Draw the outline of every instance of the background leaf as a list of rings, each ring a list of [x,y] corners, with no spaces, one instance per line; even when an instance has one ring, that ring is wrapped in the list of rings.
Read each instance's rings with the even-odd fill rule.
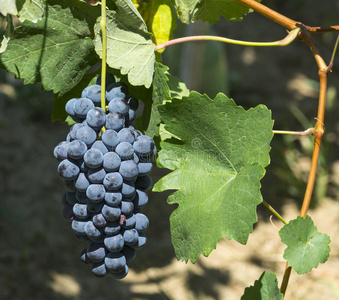
[[[240,3],[235,0],[171,0],[174,2],[177,14],[180,20],[184,23],[189,23],[190,19],[201,19],[210,23],[218,23],[221,14],[228,20],[235,21],[243,21],[243,15],[253,10]]]
[[[188,24],[190,21],[190,16],[193,11],[193,10],[196,5],[200,0],[172,0],[172,1],[174,4],[177,14],[178,18],[184,23]]]
[[[37,22],[38,20],[42,18],[44,9],[43,8],[43,4],[41,0],[16,0],[16,2],[18,9],[19,18],[21,22],[28,20],[33,22]]]
[[[74,86],[78,84],[88,69],[99,60],[95,52],[92,38],[94,37],[93,27],[97,18],[100,14],[100,8],[91,6],[78,0],[49,0],[45,6],[44,17],[36,23],[25,21],[21,26],[16,28],[11,38],[8,43],[6,51],[2,53],[0,59],[2,64],[9,72],[14,73],[17,78],[24,78],[24,84],[34,84],[38,82],[42,83],[43,89],[50,90],[61,95],[71,90]]]
[[[270,141],[273,135],[272,130],[273,123],[270,112],[265,106],[261,105],[247,111],[240,107],[235,105],[234,101],[219,93],[213,101],[206,96],[192,91],[189,97],[181,100],[174,99],[159,107],[161,118],[165,125],[165,130],[179,139],[172,138],[161,142],[161,150],[157,161],[159,166],[167,168],[174,171],[157,182],[154,187],[153,191],[178,190],[167,199],[170,204],[176,203],[180,205],[170,216],[172,241],[178,259],[195,262],[200,254],[207,256],[216,247],[216,243],[224,236],[230,239],[234,239],[243,244],[247,243],[248,235],[253,229],[253,223],[257,221],[256,206],[263,201],[260,191],[260,181],[265,173],[265,168],[269,162]]]
[[[12,36],[12,35],[14,31],[14,27],[12,19],[12,17],[9,13],[6,17],[6,19],[7,23],[6,28],[2,41],[1,40],[0,54],[4,52],[6,49],[9,41]],[[1,59],[0,61],[0,68],[1,66]]]
[[[0,3],[0,13],[4,15],[5,17],[8,14],[17,15],[16,1],[14,0],[1,0]]]
[[[288,264],[299,274],[303,274],[311,271],[312,269],[317,267],[319,263],[323,263],[328,259],[330,251],[329,242],[330,244],[330,239],[328,235],[319,233],[312,220],[307,214],[305,219],[299,216],[294,220],[291,221],[282,228],[280,229],[279,234],[282,242],[286,244],[287,248],[285,249],[283,257],[287,260]]]
[[[120,70],[121,74],[128,75],[128,81],[133,85],[143,85],[148,88],[151,86],[153,77],[155,57],[155,46],[151,40],[151,36],[147,31],[146,24],[131,1],[123,0],[116,0],[118,11],[107,11],[107,64],[112,68]],[[95,49],[99,56],[102,57],[102,51],[101,32],[99,23],[100,18],[95,26]]]
[[[254,282],[254,286],[247,287],[245,290],[244,294],[241,298],[241,300],[276,300],[280,300],[283,298],[283,294],[280,291],[278,287],[277,277],[275,273],[269,272],[263,272],[259,279]]]
[[[201,0],[195,8],[193,12],[193,17],[197,19],[201,19],[204,21],[214,24],[218,22],[222,14],[225,18],[230,21],[243,21],[243,15],[253,11],[236,0],[222,0],[224,1],[216,0]]]

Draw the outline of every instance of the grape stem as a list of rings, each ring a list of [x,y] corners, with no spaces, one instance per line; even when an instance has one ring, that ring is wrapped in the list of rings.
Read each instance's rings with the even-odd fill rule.
[[[272,42],[251,42],[231,39],[217,36],[208,36],[204,35],[198,36],[192,36],[175,39],[166,42],[155,47],[157,52],[158,51],[175,44],[187,42],[192,41],[201,41],[205,40],[216,41],[246,46],[286,46],[295,40],[298,35],[300,28],[295,28],[291,30],[285,38],[281,40]]]
[[[291,131],[277,130],[273,130],[271,131],[275,134],[287,134],[294,135],[305,136],[311,134],[315,133],[314,132],[314,128],[310,128],[304,131]]]
[[[101,107],[106,113],[106,70],[107,50],[107,40],[106,21],[107,17],[106,16],[106,0],[102,0],[101,7],[101,15],[100,26],[102,34],[102,57],[101,78]],[[102,127],[102,134],[105,130],[104,126]]]

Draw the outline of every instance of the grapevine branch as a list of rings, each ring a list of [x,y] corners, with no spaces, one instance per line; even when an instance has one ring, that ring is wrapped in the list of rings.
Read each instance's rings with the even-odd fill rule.
[[[300,213],[300,216],[305,217],[307,213],[310,204],[314,186],[316,176],[320,150],[321,143],[324,132],[324,127],[325,105],[326,101],[327,81],[327,77],[330,70],[327,66],[320,54],[320,53],[313,39],[310,34],[307,30],[303,30],[302,33],[303,40],[308,44],[317,63],[319,70],[318,72],[320,80],[319,102],[318,106],[317,121],[314,132],[314,145],[311,164],[311,167],[304,197]],[[291,271],[291,267],[286,262],[286,266],[281,287],[281,292],[285,295]]]
[[[314,136],[314,145],[312,157],[311,168],[303,201],[302,207],[300,212],[300,216],[305,217],[307,213],[311,200],[315,181],[322,137],[324,133],[324,124],[325,108],[327,84],[327,77],[332,67],[331,65],[327,66],[322,57],[311,34],[315,32],[337,31],[339,30],[339,26],[333,26],[325,28],[317,27],[309,27],[286,17],[253,0],[236,0],[241,3],[242,3],[255,11],[285,27],[290,30],[297,27],[301,28],[299,35],[300,38],[307,43],[315,59],[319,69],[318,73],[320,80],[319,102],[318,105],[317,122],[313,132]],[[285,270],[281,287],[281,293],[285,295],[291,271],[291,267],[287,264]]]
[[[260,14],[281,25],[289,30],[291,30],[302,25],[302,23],[298,22],[283,15],[277,12],[254,0],[236,0],[245,5]],[[317,33],[332,32],[339,31],[339,25],[336,25],[324,27],[319,26],[315,27],[303,25],[307,30],[308,32],[313,33]]]

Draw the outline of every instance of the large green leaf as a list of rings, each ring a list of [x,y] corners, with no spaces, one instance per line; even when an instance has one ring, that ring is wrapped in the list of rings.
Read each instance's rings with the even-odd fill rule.
[[[235,0],[173,0],[178,16],[182,22],[189,24],[190,18],[197,19],[201,19],[211,23],[215,23],[219,21],[221,14],[228,20],[235,21],[240,21],[243,19],[243,15],[246,14],[252,10]]]
[[[159,107],[161,118],[165,125],[166,138],[170,132],[173,138],[162,141],[158,159],[158,165],[174,171],[157,182],[154,187],[153,191],[178,190],[167,199],[170,204],[177,203],[178,207],[170,217],[172,240],[178,259],[196,261],[200,254],[207,256],[216,247],[216,243],[224,236],[230,239],[234,239],[243,244],[247,242],[249,234],[253,229],[253,223],[257,222],[256,206],[263,201],[260,191],[260,181],[265,173],[265,168],[269,163],[270,142],[273,136],[272,131],[273,123],[270,112],[265,106],[260,105],[247,111],[235,104],[233,100],[229,99],[223,94],[219,94],[213,101],[206,96],[192,91],[189,97],[181,100],[174,99]]]
[[[24,84],[33,84],[41,81],[44,90],[53,90],[54,93],[64,94],[78,84],[87,70],[99,60],[94,50],[93,40],[94,34],[93,28],[97,17],[100,15],[100,8],[91,6],[79,0],[48,0],[44,8],[44,18],[35,23],[28,21],[23,22],[21,26],[16,28],[8,43],[6,51],[2,53],[0,59],[3,66],[10,72],[14,73],[17,78],[24,78]]]
[[[147,31],[146,24],[133,4],[130,0],[117,0],[116,4],[119,10],[115,11],[107,11],[107,64],[111,67],[119,70],[124,75],[128,74],[128,79],[131,85],[145,85],[148,89],[151,85],[153,77],[155,57],[155,46],[152,41],[151,36]],[[99,26],[100,18],[95,26],[95,47],[96,51],[101,58],[102,55],[102,42],[100,24]]]
[[[330,244],[330,239],[328,235],[319,233],[310,216],[306,216],[305,219],[299,216],[297,219],[291,221],[282,228],[280,229],[279,234],[282,242],[286,244],[287,248],[285,249],[283,257],[287,260],[288,264],[299,274],[303,274],[311,271],[312,269],[317,267],[319,263],[323,263],[328,259],[330,251],[329,242]]]
[[[279,292],[277,277],[275,273],[269,272],[263,272],[260,278],[254,282],[254,286],[251,286],[245,289],[244,295],[241,298],[241,300],[280,300],[283,298],[283,294]]]

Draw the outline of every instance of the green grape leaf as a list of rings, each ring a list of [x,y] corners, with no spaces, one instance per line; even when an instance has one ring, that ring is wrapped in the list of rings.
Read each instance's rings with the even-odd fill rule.
[[[19,18],[21,22],[28,20],[33,22],[37,22],[38,20],[42,18],[44,10],[42,0],[16,0],[17,5],[18,9]]]
[[[128,74],[128,81],[133,85],[143,85],[148,88],[151,86],[154,71],[155,53],[155,46],[152,41],[151,36],[147,31],[146,24],[131,1],[127,0],[116,0],[118,11],[107,11],[107,64],[112,68],[119,69],[123,75]],[[102,57],[102,46],[100,24],[100,17],[95,26],[95,49],[99,56]]]
[[[280,291],[278,287],[278,283],[276,274],[271,272],[263,272],[259,279],[254,282],[254,286],[247,287],[245,290],[244,294],[241,298],[241,300],[258,300],[256,299],[265,300],[280,300],[283,298],[283,294]]]
[[[152,98],[144,104],[143,128],[145,129],[145,134],[149,136],[153,137],[158,135],[159,127],[161,120],[160,114],[158,110],[158,105],[163,103],[163,100],[170,99],[170,91],[168,85],[168,79],[165,73],[168,71],[168,67],[157,62],[156,61],[152,88]]]
[[[317,267],[319,263],[323,263],[328,259],[330,251],[329,242],[330,244],[330,239],[328,235],[319,233],[311,218],[307,214],[305,219],[299,216],[297,219],[292,220],[280,229],[279,234],[282,242],[286,244],[287,248],[285,249],[283,257],[287,260],[288,264],[299,274],[303,274],[311,271],[312,269]]]
[[[7,16],[7,14],[17,15],[17,13],[16,0],[1,0],[0,3],[0,13],[5,16]]]
[[[93,27],[97,18],[100,14],[100,7],[95,6],[91,6],[79,0],[48,0],[44,8],[44,17],[35,23],[26,20],[21,26],[15,29],[8,43],[6,51],[2,53],[0,59],[2,64],[9,72],[14,73],[17,78],[24,78],[24,84],[34,84],[41,81],[44,90],[53,90],[54,93],[64,94],[78,84],[88,69],[99,60],[94,49],[93,40],[94,34]]]
[[[228,20],[235,21],[240,21],[243,19],[243,15],[248,13],[252,11],[252,10],[235,0],[173,0],[176,10],[178,16],[181,21],[188,24],[191,17],[194,19],[201,19],[210,23],[217,23],[222,15]]]
[[[270,112],[263,104],[246,111],[220,92],[213,101],[207,97],[196,92],[191,92],[190,96],[181,100],[175,99],[158,107],[166,130],[174,137],[161,141],[161,149],[157,161],[158,165],[174,171],[161,179],[154,186],[153,191],[178,190],[167,199],[169,204],[178,203],[178,207],[172,214],[170,218],[172,241],[178,259],[196,261],[200,254],[207,256],[215,248],[218,241],[224,236],[229,239],[234,239],[245,245],[249,235],[253,229],[253,223],[257,222],[256,206],[262,202],[262,197],[260,191],[260,181],[265,173],[265,168],[269,163],[270,142],[273,135],[272,131],[273,123]]]
[[[222,0],[224,1],[216,0],[203,0],[198,3],[193,12],[193,17],[196,19],[201,19],[204,21],[214,24],[218,22],[220,18],[220,15],[224,16],[227,20],[232,21],[243,21],[243,15],[253,11],[251,9],[235,0]]]

